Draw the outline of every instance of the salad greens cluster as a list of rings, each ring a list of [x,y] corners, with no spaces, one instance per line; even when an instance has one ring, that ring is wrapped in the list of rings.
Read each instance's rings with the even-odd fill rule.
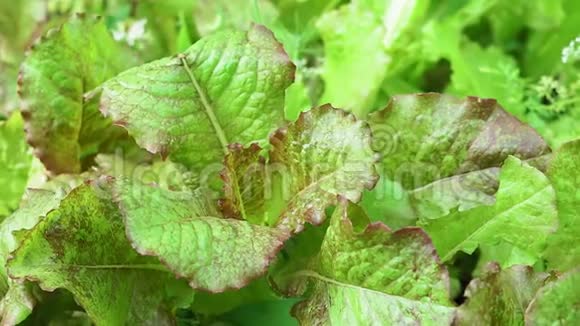
[[[253,325],[261,323],[316,325],[576,325],[580,323],[580,94],[580,4],[577,0],[534,1],[280,0],[226,1],[32,0],[0,1],[0,325]]]

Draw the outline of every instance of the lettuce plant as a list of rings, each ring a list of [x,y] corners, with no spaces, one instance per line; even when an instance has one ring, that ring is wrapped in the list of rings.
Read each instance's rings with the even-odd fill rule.
[[[115,41],[103,19],[87,15],[76,15],[48,32],[31,47],[21,66],[17,83],[21,109],[0,126],[0,159],[10,170],[11,188],[2,189],[0,235],[0,317],[3,325],[63,323],[109,325],[187,325],[216,323],[253,324],[265,316],[282,324],[325,325],[512,325],[577,324],[580,320],[580,254],[575,246],[579,236],[580,186],[580,139],[553,148],[539,132],[501,107],[511,100],[446,95],[432,92],[391,96],[385,107],[371,112],[381,96],[381,83],[413,62],[394,59],[415,31],[413,24],[427,17],[427,1],[394,1],[386,5],[358,0],[323,15],[318,24],[328,57],[322,77],[326,82],[322,99],[345,106],[313,105],[290,120],[288,97],[312,80],[295,63],[303,53],[297,48],[290,56],[275,34],[285,41],[292,28],[288,20],[269,20],[271,29],[257,23],[246,29],[228,29],[209,32],[183,51],[152,61],[138,49]],[[448,13],[425,28],[435,31],[455,28],[461,22],[459,14]],[[386,205],[397,197],[406,204],[405,219],[397,219]],[[468,89],[469,72],[455,72],[450,89]],[[438,53],[456,65],[462,60],[457,43]],[[362,14],[371,14],[358,34],[346,34],[334,25],[341,20],[346,31],[359,25]],[[344,81],[339,75],[369,70],[373,73]],[[188,39],[187,20],[183,15],[180,42]],[[473,7],[465,13],[476,15],[488,7]],[[343,60],[336,54],[355,47]],[[280,3],[299,13],[303,8]],[[475,52],[495,53],[467,45]],[[373,26],[389,17],[389,25]],[[34,155],[27,152],[24,136]],[[362,84],[366,93],[357,93]]]

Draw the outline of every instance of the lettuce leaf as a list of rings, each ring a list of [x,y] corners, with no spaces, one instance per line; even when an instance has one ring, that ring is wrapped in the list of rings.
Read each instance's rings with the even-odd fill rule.
[[[117,186],[116,197],[122,210],[127,230],[127,235],[135,249],[142,255],[157,257],[179,276],[187,279],[192,288],[215,292],[222,292],[228,289],[239,289],[266,272],[267,268],[289,235],[284,230],[251,224],[245,221],[223,218],[200,196],[187,192],[175,192],[157,187],[121,181]]]
[[[153,153],[158,153],[199,173],[212,164],[219,164],[229,143],[247,144],[265,139],[268,133],[284,120],[284,91],[293,81],[295,67],[270,31],[256,24],[248,32],[226,31],[217,33],[202,39],[182,54],[152,62],[126,71],[104,83],[101,101],[101,109],[104,114],[111,117],[116,124],[124,126],[141,147]],[[145,78],[148,82],[141,84]]]
[[[299,232],[305,223],[319,224],[323,222],[325,217],[324,210],[335,203],[337,194],[343,196],[354,202],[359,202],[363,189],[372,189],[377,179],[374,166],[377,154],[372,151],[370,131],[367,124],[356,119],[353,115],[326,105],[301,114],[297,121],[277,130],[270,138],[271,147],[268,164],[264,164],[263,159],[258,152],[260,148],[254,145],[247,149],[232,147],[225,160],[225,168],[222,174],[225,184],[225,197],[221,202],[222,209],[227,216],[251,220],[257,223],[264,223],[270,221],[280,227]]]
[[[319,253],[311,263],[293,275],[300,282],[310,283],[312,288],[306,295],[306,299],[293,307],[293,313],[301,323],[319,325],[361,324],[377,324],[418,323],[430,325],[451,323],[454,310],[449,301],[449,281],[447,270],[441,264],[428,236],[419,228],[408,228],[393,232],[380,222],[364,226],[369,221],[360,214],[355,215],[360,221],[352,221],[348,215],[348,201],[342,198],[332,218],[331,223]],[[357,230],[358,226],[363,226],[363,231]]]
[[[539,171],[514,157],[510,157],[505,162],[500,174],[500,184],[495,204],[491,206],[482,206],[463,211],[455,211],[446,216],[440,218],[427,220],[421,223],[432,238],[435,246],[443,261],[449,260],[460,250],[470,254],[481,244],[494,246],[506,243],[510,247],[517,248],[534,262],[541,258],[549,234],[555,231],[558,225],[555,192],[547,177]],[[513,259],[505,260],[499,260],[499,264],[504,268],[515,263],[521,263],[530,262],[527,258],[522,262],[518,262]]]
[[[0,175],[0,222],[3,217],[7,216],[17,208],[27,184],[32,162],[32,157],[28,147],[25,141],[23,129],[23,121],[19,113],[13,113],[11,117],[5,122],[0,124],[0,165],[4,170]]]
[[[137,63],[127,50],[115,42],[101,19],[82,15],[78,15],[58,28],[50,31],[36,44],[32,46],[29,54],[21,66],[18,81],[22,115],[25,120],[28,142],[34,149],[34,154],[42,161],[49,171],[56,173],[78,173],[86,169],[87,162],[106,142],[123,137],[123,130],[112,126],[111,121],[102,117],[98,108],[98,91],[92,91],[106,80]]]
[[[151,258],[142,256],[133,250],[123,231],[122,219],[117,208],[111,201],[107,181],[103,180],[91,185],[83,185],[75,189],[62,200],[58,208],[49,213],[35,228],[28,233],[8,263],[8,271],[12,278],[29,280],[38,282],[41,288],[47,291],[53,291],[58,288],[64,288],[70,291],[86,311],[91,319],[99,324],[115,325],[153,322],[158,325],[170,325],[172,318],[168,313],[174,304],[183,304],[191,299],[192,293],[186,285],[179,281],[158,262]]]
[[[504,111],[495,100],[470,97],[461,100],[452,96],[432,93],[420,94],[395,96],[386,108],[370,115],[369,120],[373,134],[373,148],[382,155],[379,164],[379,172],[383,177],[400,184],[409,194],[411,202],[420,220],[435,218],[449,214],[454,209],[464,210],[483,205],[491,205],[495,201],[494,195],[497,190],[499,168],[508,156],[512,155],[542,169],[545,167],[550,149],[544,140],[531,128]]]

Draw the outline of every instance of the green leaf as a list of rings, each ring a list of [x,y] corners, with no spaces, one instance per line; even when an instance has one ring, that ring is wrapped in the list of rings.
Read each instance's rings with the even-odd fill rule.
[[[551,324],[570,325],[574,325],[580,322],[580,310],[577,308],[580,304],[580,270],[576,268],[564,274],[557,280],[548,284],[539,291],[526,311],[525,315],[526,325],[546,325]]]
[[[415,225],[416,219],[416,215],[410,200],[408,192],[402,188],[400,184],[392,181],[384,177],[379,179],[375,187],[371,190],[364,193],[360,204],[366,213],[371,217],[372,221],[377,221],[382,222],[396,230],[403,227]]]
[[[307,224],[302,232],[296,234],[286,241],[274,264],[270,267],[268,275],[271,285],[274,291],[286,297],[295,297],[301,295],[305,290],[305,283],[290,277],[294,274],[306,268],[311,261],[318,255],[331,219],[327,219],[324,224],[315,226]]]
[[[120,214],[108,195],[108,181],[90,185],[83,185],[73,190],[61,203],[59,207],[48,214],[26,237],[9,262],[8,269],[11,277],[37,281],[43,290],[51,291],[57,288],[64,288],[71,292],[95,323],[106,325],[141,324],[151,322],[157,325],[170,324],[171,319],[166,312],[176,302],[181,303],[192,294],[185,284],[176,281],[173,275],[152,258],[139,256],[132,248],[125,235]]]
[[[301,112],[305,112],[312,107],[312,102],[309,96],[307,87],[305,84],[304,72],[298,71],[297,70],[294,84],[290,85],[286,92],[285,103],[285,116],[287,120],[291,121],[295,121],[299,116]]]
[[[543,262],[538,260],[537,254],[530,254],[527,248],[522,248],[514,246],[509,242],[503,241],[495,244],[480,243],[478,249],[478,255],[473,255],[469,257],[477,258],[477,264],[473,273],[475,275],[479,275],[484,268],[491,262],[502,262],[502,266],[526,265],[529,266],[534,266],[537,261],[541,267]]]
[[[544,75],[548,75],[552,74],[560,68],[562,64],[562,49],[568,45],[570,41],[574,40],[580,33],[576,22],[580,19],[580,6],[578,2],[574,1],[567,1],[568,5],[564,7],[565,16],[560,24],[544,30],[531,33],[524,52],[523,65],[525,74],[532,78],[538,78]],[[540,15],[544,12],[538,12]]]
[[[3,325],[17,325],[23,321],[31,314],[36,303],[35,299],[26,286],[27,285],[12,281],[10,287],[0,302],[0,320]]]
[[[98,152],[101,145],[123,135],[123,129],[112,127],[111,121],[102,117],[98,109],[98,94],[85,95],[106,80],[136,63],[135,59],[117,43],[112,38],[101,19],[77,15],[59,28],[51,30],[33,47],[22,65],[19,78],[22,115],[25,120],[29,143],[35,148],[34,152],[49,170],[56,173],[77,173],[83,169],[83,161]]]
[[[49,211],[57,207],[62,198],[62,194],[57,193],[45,190],[30,190],[27,198],[19,209],[3,221],[0,225],[0,261],[2,262],[0,270],[0,292],[3,297],[0,303],[0,320],[8,324],[16,324],[22,321],[30,314],[35,303],[35,301],[28,287],[20,281],[13,280],[8,277],[5,265],[10,253],[20,245],[20,240],[14,232],[30,229],[36,225],[40,219],[46,215]]]
[[[495,47],[482,48],[474,42],[466,42],[461,47],[454,51],[449,55],[452,71],[451,83],[446,91],[456,95],[463,96],[475,95],[485,98],[494,98],[511,113],[521,118],[525,117],[524,94],[524,81],[520,78],[518,66],[514,59]]]
[[[5,122],[0,124],[0,166],[2,166],[2,171],[0,174],[0,220],[16,209],[25,190],[31,165],[32,158],[25,141],[23,129],[23,122],[19,113],[13,113],[11,117]]]
[[[548,245],[544,254],[550,268],[562,271],[566,271],[580,265],[580,250],[576,244],[580,235],[580,216],[579,212],[580,202],[580,140],[576,140],[562,145],[556,152],[548,170],[548,176],[553,185],[556,195],[556,201],[558,210],[559,228],[556,233],[549,238]]]
[[[17,2],[5,1],[0,2],[0,116],[9,114],[18,108],[18,102],[16,82],[18,74],[18,67],[24,56],[24,52],[31,43],[32,39],[43,27],[41,22],[44,18],[45,12],[43,3],[35,1],[19,1]]]
[[[510,157],[505,162],[500,174],[500,184],[495,204],[491,206],[482,206],[464,211],[455,211],[444,217],[423,221],[424,228],[431,237],[435,246],[443,261],[450,260],[457,251],[472,253],[480,243],[491,246],[507,243],[525,253],[535,261],[540,258],[545,246],[548,235],[557,228],[557,212],[555,204],[555,193],[547,177],[539,171],[514,157]],[[516,262],[511,258],[509,261],[499,260],[500,265],[505,268]]]
[[[524,325],[524,312],[537,292],[543,285],[548,276],[546,273],[535,273],[531,267],[519,265],[503,270],[497,264],[491,263],[480,278],[472,280],[465,291],[466,302],[458,308],[454,324],[461,325]]]
[[[245,221],[224,218],[215,212],[209,204],[203,201],[203,197],[187,192],[175,192],[138,183],[121,182],[117,190],[117,196],[125,218],[127,234],[136,250],[143,255],[156,256],[178,275],[187,279],[191,287],[212,292],[222,292],[228,289],[237,289],[246,285],[253,279],[266,272],[268,266],[288,236],[287,232],[278,229],[250,224]]]
[[[176,47],[178,52],[180,52],[184,51],[192,45],[191,35],[187,21],[183,13],[180,13],[179,17],[179,21],[180,25],[179,30],[176,41],[177,43]]]
[[[300,34],[306,37],[304,34],[312,33],[311,29],[314,22],[317,18],[340,3],[340,0],[305,0],[301,1],[289,0],[271,0],[279,10],[280,14],[279,21],[291,32]]]
[[[393,233],[382,223],[369,224],[362,232],[357,232],[354,226],[369,221],[359,220],[351,221],[347,215],[349,203],[343,199],[335,211],[317,259],[312,261],[308,269],[298,272],[294,276],[313,283],[313,288],[306,300],[293,307],[293,313],[302,324],[316,325],[369,324],[377,325],[388,324],[407,324],[416,323],[430,325],[447,324],[451,322],[454,312],[449,301],[449,280],[446,268],[440,264],[436,253],[427,235],[418,228],[406,228]]]
[[[363,117],[373,108],[378,92],[391,64],[394,59],[391,51],[393,46],[409,27],[424,14],[428,1],[418,0],[412,1],[396,0],[390,1],[373,0],[369,1],[354,1],[335,10],[322,15],[318,21],[317,26],[324,42],[325,52],[325,59],[323,77],[325,84],[325,91],[320,103],[329,102],[353,112],[359,117]]]
[[[8,278],[4,265],[12,251],[16,250],[20,243],[19,239],[12,233],[21,230],[28,230],[34,227],[42,217],[43,217],[50,211],[57,207],[63,197],[62,193],[55,192],[47,190],[30,190],[27,198],[19,209],[3,221],[0,225],[0,261],[2,261],[2,268],[0,268],[0,276],[5,283]],[[4,293],[7,289],[2,287],[1,292]]]
[[[199,41],[182,54],[152,62],[129,70],[103,84],[102,106],[101,110],[118,124],[123,125],[136,140],[139,145],[153,153],[159,153],[198,172],[220,162],[229,143],[247,144],[264,139],[273,128],[283,121],[284,91],[293,82],[294,66],[271,32],[262,26],[255,25],[247,32],[227,31],[213,34]]]
[[[259,214],[257,222],[268,220],[273,216],[280,226],[299,232],[303,227],[304,223],[321,224],[325,217],[324,211],[328,206],[336,204],[338,194],[354,202],[359,201],[363,190],[372,188],[377,180],[374,165],[376,154],[372,151],[370,130],[365,122],[357,120],[353,115],[326,105],[301,114],[298,120],[272,134],[270,141],[272,148],[270,152],[268,165],[264,167],[260,160],[257,147],[232,151],[226,157],[226,168],[224,172],[226,184],[225,199],[221,202],[227,216],[252,220]],[[275,207],[266,201],[275,201],[269,192],[281,194],[283,203]],[[232,163],[236,163],[236,172],[232,172]]]
[[[455,209],[466,210],[483,204],[490,205],[495,201],[494,197],[498,184],[499,167],[510,154],[541,168],[547,159],[544,155],[550,152],[547,144],[535,131],[504,111],[495,100],[472,97],[460,99],[451,96],[432,93],[425,94],[403,95],[393,97],[385,109],[370,115],[369,120],[373,134],[373,148],[382,154],[379,169],[382,176],[400,184],[409,193],[410,199],[420,219],[444,216]]]
[[[263,222],[264,218],[267,213],[266,209],[267,187],[267,174],[265,160],[261,153],[261,149],[256,143],[252,143],[249,147],[245,148],[239,144],[233,144],[228,146],[228,154],[226,154],[224,161],[224,168],[221,173],[222,180],[224,181],[224,198],[219,201],[220,208],[225,216],[235,218],[242,218],[250,221],[256,224]]]
[[[198,0],[195,5],[194,16],[197,29],[202,36],[210,35],[220,30],[229,29],[247,30],[250,26],[252,22],[268,26],[278,17],[278,9],[268,0],[254,0],[250,1],[238,0]]]

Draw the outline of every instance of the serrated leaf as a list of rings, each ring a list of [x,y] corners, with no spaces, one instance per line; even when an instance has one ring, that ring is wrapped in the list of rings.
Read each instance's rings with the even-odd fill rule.
[[[31,165],[32,158],[29,152],[24,136],[22,119],[19,113],[13,113],[9,119],[0,125],[0,165],[3,170],[0,174],[0,220],[16,209],[25,190]]]
[[[431,325],[450,323],[453,316],[453,310],[449,301],[449,281],[446,269],[440,264],[436,253],[427,235],[418,228],[405,228],[394,233],[381,223],[370,224],[361,232],[356,232],[348,215],[348,202],[342,199],[334,214],[317,259],[313,260],[308,269],[296,273],[294,277],[301,277],[303,282],[311,281],[314,285],[306,300],[293,307],[293,313],[302,324],[323,325],[363,324],[368,325],[402,324],[417,323]],[[358,224],[365,221],[354,221]]]
[[[382,176],[399,183],[408,191],[413,205],[420,219],[434,218],[447,215],[453,209],[466,210],[483,204],[490,205],[495,201],[494,195],[497,190],[499,167],[510,154],[542,169],[546,161],[546,154],[550,151],[547,144],[535,131],[504,111],[495,100],[472,97],[460,99],[451,96],[432,93],[420,94],[394,96],[384,110],[371,114],[369,120],[373,134],[373,148],[382,154],[379,168]]]
[[[220,162],[229,143],[248,144],[253,141],[263,140],[271,130],[283,120],[284,92],[293,80],[294,66],[271,32],[262,26],[255,25],[247,32],[224,31],[203,38],[182,54],[152,62],[129,70],[103,84],[102,106],[101,110],[118,124],[125,126],[140,146],[154,153],[159,153],[198,172]]]
[[[143,255],[156,256],[178,275],[187,279],[191,287],[214,292],[222,292],[228,289],[236,289],[245,286],[253,279],[265,273],[266,269],[288,236],[287,232],[278,229],[250,224],[246,221],[222,218],[205,202],[203,197],[186,192],[174,192],[157,187],[121,182],[118,188],[117,197],[125,218],[127,234],[136,250]]]
[[[505,162],[500,175],[500,185],[497,194],[497,202],[492,206],[482,206],[466,211],[455,211],[448,215],[437,219],[425,220],[422,224],[427,232],[431,237],[443,261],[450,260],[459,250],[470,254],[481,244],[493,246],[503,243],[507,243],[525,253],[535,261],[539,259],[544,249],[548,235],[557,228],[557,212],[555,204],[555,193],[547,177],[539,171],[514,157],[510,157]],[[509,261],[499,260],[500,265],[504,267],[517,262],[511,259]]]
[[[580,323],[580,311],[578,307],[580,304],[580,270],[577,268],[564,274],[557,280],[548,284],[539,290],[532,302],[527,309],[525,313],[525,317],[526,325],[534,326],[535,325],[543,325],[554,324],[567,325],[574,325]]]
[[[21,66],[19,79],[22,115],[25,119],[28,141],[35,149],[35,153],[50,171],[57,173],[76,173],[81,171],[83,160],[97,153],[101,145],[107,141],[122,136],[124,130],[112,127],[111,121],[102,117],[98,109],[98,94],[94,94],[90,97],[85,97],[85,93],[91,91],[106,80],[135,64],[136,60],[129,55],[110,35],[101,19],[79,15],[72,18],[58,29],[53,29],[34,46]]]
[[[467,301],[457,309],[454,325],[523,325],[525,311],[537,292],[543,285],[548,276],[546,273],[535,273],[531,267],[519,265],[503,270],[496,263],[488,265],[484,274],[479,278],[472,280],[468,286],[465,293]]]
[[[150,323],[158,325],[170,324],[171,319],[167,314],[167,309],[171,307],[171,303],[184,297],[191,297],[191,291],[185,292],[179,288],[187,287],[153,259],[138,255],[131,247],[125,235],[120,214],[108,195],[108,182],[104,182],[93,185],[83,185],[73,190],[61,203],[59,207],[48,214],[26,237],[9,262],[8,269],[11,277],[37,281],[43,290],[51,291],[57,288],[64,288],[71,292],[95,323],[105,325],[139,324]]]
[[[253,220],[257,216],[258,222],[273,219],[281,227],[300,232],[304,223],[321,224],[325,217],[324,209],[337,202],[337,194],[355,202],[359,201],[363,190],[372,188],[377,180],[374,165],[376,154],[372,151],[370,130],[365,122],[358,120],[351,114],[326,105],[301,114],[297,121],[276,131],[270,138],[271,147],[268,164],[261,163],[258,148],[231,151],[226,157],[225,182],[225,199],[221,202],[227,216]],[[236,171],[232,170],[232,162],[237,162]],[[281,201],[277,206],[270,203],[277,200]],[[276,194],[283,198],[275,198]]]
[[[548,176],[553,185],[556,195],[556,200],[558,212],[559,227],[556,233],[548,238],[548,246],[544,254],[550,268],[562,271],[566,271],[580,265],[580,250],[576,244],[580,238],[580,140],[576,140],[562,145],[556,152],[548,170]]]

